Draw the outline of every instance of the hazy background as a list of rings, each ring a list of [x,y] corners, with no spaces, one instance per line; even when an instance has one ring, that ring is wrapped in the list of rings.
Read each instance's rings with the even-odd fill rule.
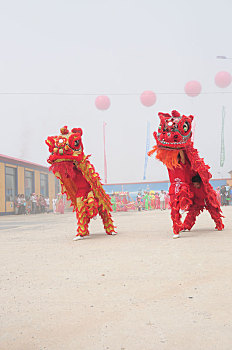
[[[158,124],[157,111],[169,112],[175,108],[182,113],[195,115],[196,122],[195,145],[211,167],[214,178],[228,177],[228,171],[232,170],[232,137],[232,94],[222,94],[218,92],[232,92],[232,86],[222,90],[215,86],[214,79],[216,72],[223,70],[232,72],[232,60],[216,60],[217,54],[232,57],[232,0],[197,0],[193,1],[183,0],[139,0],[45,0],[10,0],[4,1],[0,0],[0,93],[1,145],[0,153],[46,165],[48,151],[44,141],[48,135],[57,134],[60,127],[64,125],[83,128],[85,152],[93,154],[92,161],[103,179],[103,154],[102,123],[104,119],[107,123],[107,144],[108,182],[131,182],[142,180],[145,154],[147,121],[151,122],[151,145],[153,142],[152,131],[156,129]],[[168,178],[165,167],[153,158],[149,160],[147,171],[147,180],[163,180]],[[220,152],[221,114],[223,104],[226,108],[225,133],[226,160],[222,171],[219,166]],[[184,95],[184,84],[190,80],[198,80],[202,85],[202,94],[194,98]],[[153,90],[157,95],[157,102],[152,108],[141,105],[139,97],[144,90]],[[101,94],[107,94],[111,100],[111,108],[104,112],[97,110],[94,104],[95,98]],[[26,93],[78,93],[80,96],[54,95],[20,95],[4,94],[3,93]]]

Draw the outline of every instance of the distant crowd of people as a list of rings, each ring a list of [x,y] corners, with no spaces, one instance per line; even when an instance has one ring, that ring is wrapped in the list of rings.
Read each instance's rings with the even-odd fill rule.
[[[115,193],[111,195],[111,199],[113,211],[142,210],[149,210],[156,209],[163,210],[170,209],[170,197],[168,193],[162,190],[160,192],[150,191],[140,191],[137,195],[136,200],[132,200],[128,192],[123,192]],[[25,194],[18,194],[15,198],[14,205],[15,215],[26,214],[48,213],[50,212],[64,214],[64,210],[66,206],[66,201],[65,196],[60,193],[56,196],[58,197],[52,199],[52,210],[50,210],[50,203],[49,198],[42,195],[38,195],[33,192],[30,196],[25,198]],[[232,186],[227,186],[223,185],[216,189],[218,199],[222,206],[232,205]]]
[[[218,199],[222,206],[225,206],[232,205],[232,186],[230,186],[222,185],[221,188],[219,186],[216,190],[218,197]]]
[[[158,209],[163,210],[170,209],[170,198],[168,193],[162,190],[160,192],[150,191],[139,191],[136,197],[132,198],[129,192],[115,192],[110,195],[111,198],[112,208],[114,212],[123,211],[136,210],[140,211],[143,210],[147,210]]]
[[[60,192],[57,196],[57,197],[52,200],[52,205],[53,209],[51,211],[50,209],[50,202],[49,198],[42,195],[38,195],[34,193],[33,192],[30,196],[25,198],[25,194],[19,194],[15,196],[14,205],[14,211],[16,215],[19,215],[46,213],[53,211],[53,213],[57,213],[64,214],[64,212],[66,201],[64,197]]]
[[[25,214],[49,213],[49,207],[50,203],[49,202],[49,198],[42,195],[37,195],[33,192],[30,196],[25,198],[24,194],[18,194],[15,198],[14,204],[15,212],[16,215]]]
[[[163,210],[170,209],[170,197],[168,193],[162,190],[160,192],[156,192],[152,191],[148,192],[149,191],[144,191],[144,193],[138,192],[137,199],[137,207],[139,211],[144,210],[158,209]]]
[[[132,199],[132,193],[126,192],[115,192],[111,194],[111,200],[113,211],[121,211],[136,210],[140,211],[145,210],[165,210],[170,209],[170,198],[169,193],[163,190],[159,191],[155,191],[151,190],[144,191],[140,190],[137,194],[136,198]],[[223,186],[216,188],[218,199],[222,206],[232,205],[232,186],[221,185]]]

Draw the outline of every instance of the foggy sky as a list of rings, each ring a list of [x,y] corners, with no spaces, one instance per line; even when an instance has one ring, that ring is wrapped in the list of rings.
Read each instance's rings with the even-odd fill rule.
[[[44,141],[48,135],[56,135],[62,125],[83,128],[83,141],[86,154],[92,154],[91,160],[103,179],[103,151],[102,128],[103,119],[107,122],[106,139],[108,170],[108,182],[134,182],[142,180],[146,145],[146,135],[147,121],[151,121],[151,146],[154,142],[152,132],[158,128],[158,111],[169,112],[175,109],[186,115],[193,114],[196,122],[195,145],[210,166],[214,177],[228,177],[228,171],[232,170],[232,140],[231,136],[232,124],[232,94],[222,94],[218,92],[232,92],[232,85],[224,90],[215,86],[214,79],[216,73],[222,70],[232,72],[232,60],[216,60],[217,54],[232,57],[231,41],[232,25],[232,1],[145,0],[141,1],[133,0],[32,0],[0,1],[0,115],[2,128],[0,153],[45,165],[49,153]],[[165,167],[153,158],[148,160],[147,181],[167,180],[168,176]],[[226,161],[222,171],[219,166],[220,154],[221,115],[223,104],[226,108],[225,135]],[[198,80],[202,85],[202,94],[194,98],[184,95],[184,84],[191,80]],[[151,107],[142,107],[139,97],[144,90],[153,90],[157,95],[157,103]],[[97,110],[94,104],[95,98],[101,94],[107,94],[111,100],[111,108],[104,112]],[[1,93],[75,93],[81,95],[14,95]]]

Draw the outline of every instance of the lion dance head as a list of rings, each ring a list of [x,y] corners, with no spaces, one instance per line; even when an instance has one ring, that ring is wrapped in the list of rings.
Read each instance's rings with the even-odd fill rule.
[[[78,161],[82,159],[84,154],[83,153],[82,135],[83,133],[81,128],[73,128],[70,133],[66,125],[60,129],[60,136],[49,136],[45,141],[49,148],[50,155],[48,159],[48,163],[52,164],[56,162],[69,161],[74,161],[74,160]]]
[[[194,117],[192,115],[188,116],[182,115],[177,111],[173,110],[171,114],[159,112],[160,123],[158,129],[158,131],[153,133],[156,143],[152,150],[148,152],[149,157],[156,152],[156,158],[163,162],[168,168],[172,168],[178,166],[178,157],[179,151],[185,149],[192,144],[191,138],[192,134],[192,122]]]

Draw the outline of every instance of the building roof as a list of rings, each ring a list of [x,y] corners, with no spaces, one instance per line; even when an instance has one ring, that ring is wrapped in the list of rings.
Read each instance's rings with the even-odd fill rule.
[[[47,166],[43,166],[39,164],[24,160],[18,159],[13,157],[0,154],[0,162],[1,162],[14,165],[21,166],[29,168],[36,170],[41,170],[47,172],[49,171],[49,168]]]

